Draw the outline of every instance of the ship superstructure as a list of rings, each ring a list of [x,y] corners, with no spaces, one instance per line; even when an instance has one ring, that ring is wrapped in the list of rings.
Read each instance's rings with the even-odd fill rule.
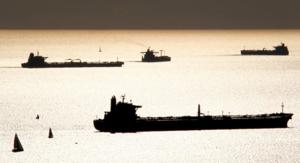
[[[153,50],[152,51],[149,47],[146,52],[140,52],[145,55],[142,56],[142,62],[160,62],[171,61],[171,57],[164,55],[163,54],[164,51],[162,50],[160,51],[160,55],[161,56],[155,55],[159,53],[159,52]]]

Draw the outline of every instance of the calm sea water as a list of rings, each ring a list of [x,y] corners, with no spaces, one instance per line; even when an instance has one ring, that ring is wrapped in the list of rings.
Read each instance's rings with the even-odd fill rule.
[[[161,31],[111,30],[0,30],[0,162],[169,162],[299,162],[300,158],[300,48],[300,30],[189,30],[180,31],[165,30]],[[201,104],[202,111],[207,114],[245,114],[281,112],[281,102],[285,103],[285,111],[294,113],[293,119],[289,123],[288,129],[214,130],[161,132],[149,132],[118,134],[100,133],[93,128],[92,120],[98,117],[103,117],[105,111],[109,110],[111,96],[115,94],[118,98],[125,93],[127,100],[143,106],[137,113],[141,116],[197,115],[197,104]],[[20,63],[25,62],[32,51],[48,57],[47,61],[64,61],[69,58],[80,58],[87,61],[110,60],[122,60],[127,62],[122,68],[99,68],[25,69],[20,68]],[[281,42],[286,43],[290,50],[290,56],[239,56],[240,49],[271,48]],[[145,51],[148,47],[158,50],[163,49],[166,55],[172,56],[172,63],[141,63],[141,51]],[[12,153],[14,133],[18,134],[25,151],[20,153]],[[49,126],[53,129],[54,139],[47,139]],[[36,114],[40,114],[40,120],[35,119]],[[99,53],[99,46],[103,52]]]

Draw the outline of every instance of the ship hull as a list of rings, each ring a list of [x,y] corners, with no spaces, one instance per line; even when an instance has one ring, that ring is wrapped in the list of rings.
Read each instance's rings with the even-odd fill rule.
[[[288,52],[284,52],[280,53],[276,51],[270,50],[242,50],[241,53],[241,55],[288,55]]]
[[[85,67],[120,67],[125,63],[123,62],[105,62],[95,63],[81,62],[76,63],[72,62],[61,63],[57,62],[59,63],[51,63],[37,64],[33,64],[23,63],[20,65],[24,68],[68,68]]]
[[[142,62],[167,62],[171,61],[171,58],[169,57],[164,56],[162,57],[148,58],[142,58]]]
[[[193,130],[216,129],[240,129],[263,128],[286,128],[288,121],[292,116],[292,114],[284,113],[279,113],[277,114],[266,115],[246,116],[248,115],[240,116],[212,116],[190,117],[172,117],[142,118],[138,118],[135,123],[127,124],[123,122],[119,123],[115,123],[107,122],[103,120],[99,119],[94,121],[94,125],[97,130],[104,132],[128,132],[151,131],[163,131],[186,130]]]

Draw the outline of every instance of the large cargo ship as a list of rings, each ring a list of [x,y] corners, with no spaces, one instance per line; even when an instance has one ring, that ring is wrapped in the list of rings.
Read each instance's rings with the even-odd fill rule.
[[[213,129],[238,129],[261,128],[286,128],[288,120],[292,118],[293,113],[283,113],[283,108],[281,113],[264,114],[252,115],[218,115],[220,116],[204,115],[200,110],[200,105],[198,105],[198,112],[197,116],[161,117],[139,117],[136,113],[137,109],[142,107],[128,102],[124,102],[124,95],[122,101],[117,103],[115,95],[111,99],[111,108],[109,112],[105,112],[104,119],[95,119],[93,122],[96,129],[102,132],[128,132],[151,131],[160,131],[183,130],[190,130]]]
[[[154,55],[159,53],[159,52],[153,51],[155,50],[150,50],[150,48],[148,48],[146,52],[140,52],[145,55],[142,56],[142,62],[162,62],[171,61],[171,57],[163,55],[162,52],[163,54],[163,50],[160,51],[160,52],[160,56]]]
[[[281,43],[281,45],[276,46],[275,45],[273,50],[267,50],[264,48],[261,50],[241,50],[241,55],[288,55],[289,53],[289,51],[287,47],[284,43]]]
[[[34,55],[34,53],[30,53],[28,60],[26,63],[22,63],[21,66],[24,68],[55,68],[74,67],[120,67],[125,63],[120,61],[108,62],[83,62],[79,59],[71,60],[73,59],[67,59],[70,61],[64,62],[46,62],[47,57],[45,57],[38,55]]]

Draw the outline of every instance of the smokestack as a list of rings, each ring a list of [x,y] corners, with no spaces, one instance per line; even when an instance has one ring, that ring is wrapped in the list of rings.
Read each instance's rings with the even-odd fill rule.
[[[116,97],[114,95],[111,99],[111,111],[113,111],[116,107]]]

